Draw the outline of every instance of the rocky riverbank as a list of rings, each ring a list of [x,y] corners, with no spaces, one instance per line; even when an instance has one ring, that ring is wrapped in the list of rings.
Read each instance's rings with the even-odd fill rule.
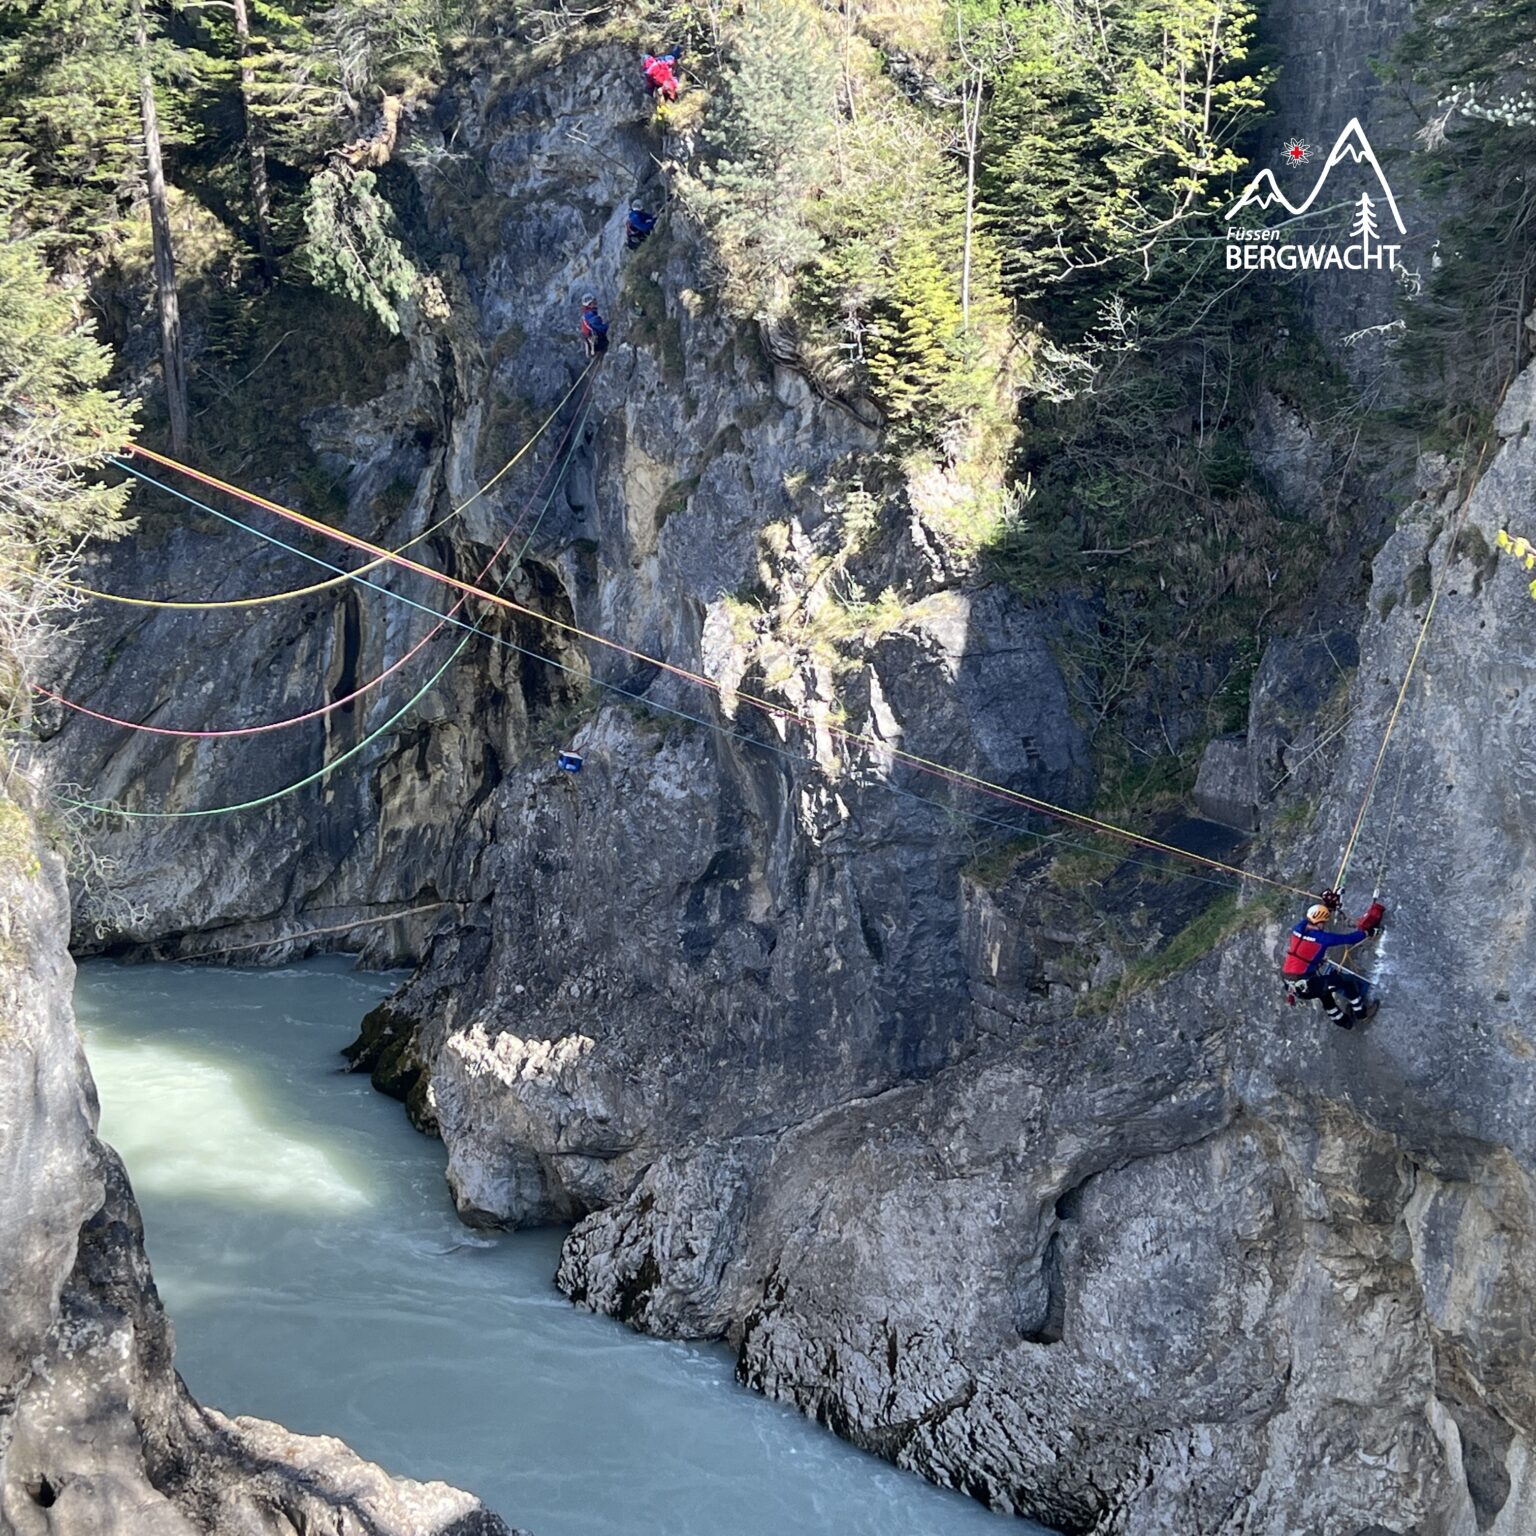
[[[393,1478],[334,1439],[300,1436],[260,1419],[227,1417],[192,1400],[174,1369],[172,1328],[161,1306],[144,1252],[139,1214],[121,1162],[95,1135],[96,1095],[74,1026],[68,912],[61,863],[21,805],[0,798],[0,1290],[0,1525],[17,1536],[178,1536],[232,1532],[284,1536],[509,1536],[508,1526],[471,1496],[441,1484]]]

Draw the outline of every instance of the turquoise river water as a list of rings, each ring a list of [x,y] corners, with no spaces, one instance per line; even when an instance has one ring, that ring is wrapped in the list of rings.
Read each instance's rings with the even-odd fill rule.
[[[227,1411],[273,1418],[298,1431],[334,1433],[394,1472],[463,1486],[536,1536],[1022,1536],[1035,1531],[856,1451],[792,1411],[738,1387],[724,1348],[657,1341],[573,1307],[552,1285],[560,1233],[472,1234],[455,1219],[443,1179],[443,1147],[411,1130],[401,1108],[337,1065],[362,1016],[394,983],[329,960],[267,971],[86,963],[75,998],[102,1104],[102,1133],[123,1155],[142,1207],[153,1272],[176,1328],[177,1363],[195,1396]]]

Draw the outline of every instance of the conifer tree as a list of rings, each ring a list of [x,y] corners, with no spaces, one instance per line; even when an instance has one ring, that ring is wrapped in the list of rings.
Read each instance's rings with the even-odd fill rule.
[[[251,193],[252,213],[263,277],[269,282],[276,278],[276,259],[271,224],[271,200],[267,161],[266,126],[256,108],[257,74],[246,0],[231,0],[238,54],[242,116]]]
[[[86,252],[113,236],[139,188],[144,191],[150,219],[163,374],[173,453],[185,450],[188,422],[186,379],[161,133],[160,90],[163,80],[193,74],[193,62],[169,43],[144,0],[42,0],[38,7],[8,9],[0,36],[0,96],[10,107],[0,126],[0,152],[21,153],[34,171],[34,192],[27,200],[28,223],[47,232],[55,253]]]
[[[787,306],[790,276],[815,253],[818,242],[804,212],[826,173],[837,80],[836,61],[816,15],[794,2],[755,0],[730,37],[718,91],[712,162],[698,182],[684,182],[684,192],[708,222],[727,275],[734,306],[763,318],[775,318]]]
[[[155,81],[143,0],[130,0],[138,70],[138,84],[146,186],[152,236],[153,264],[161,341],[163,380],[168,415],[171,452],[184,457],[188,439],[188,396],[174,253],[158,122]]]
[[[110,367],[110,353],[82,329],[73,301],[49,280],[40,237],[22,232],[21,213],[33,189],[17,165],[0,165],[0,230],[7,232],[0,246],[0,714],[9,712],[23,665],[28,626],[45,598],[50,567],[86,538],[112,533],[119,525],[127,490],[124,485],[108,485],[91,474],[134,433],[131,412],[116,395],[99,387]]]

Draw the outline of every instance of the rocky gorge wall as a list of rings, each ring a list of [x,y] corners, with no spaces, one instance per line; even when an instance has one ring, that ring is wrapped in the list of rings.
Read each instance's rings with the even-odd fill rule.
[[[1536,720],[1528,707],[1536,618],[1522,567],[1492,552],[1498,531],[1528,510],[1536,461],[1529,371],[1499,419],[1504,441],[1473,494],[1428,649],[1365,832],[1355,886],[1363,901],[1379,855],[1396,916],[1379,955],[1387,1002],[1371,1025],[1348,1033],[1280,1005],[1276,972],[1284,925],[1262,918],[1183,975],[1121,1008],[1043,1029],[1022,1022],[930,1080],[838,1107],[778,1135],[716,1137],[657,1160],[625,1202],[587,1218],[567,1242],[560,1281],[574,1297],[662,1331],[723,1332],[739,1346],[741,1375],[904,1464],[1070,1531],[1516,1533],[1536,1524],[1531,1455],[1532,1096],[1530,755]],[[1430,484],[1381,553],[1349,704],[1361,720],[1385,721],[1424,616],[1413,575],[1427,555],[1444,562],[1461,497],[1428,466]],[[1293,865],[1330,873],[1380,738],[1352,731],[1338,761],[1303,764],[1313,740],[1283,728],[1284,670],[1273,666],[1256,688],[1250,743],[1276,740],[1322,808]],[[435,1077],[455,1092],[462,1066],[448,1061]]]
[[[507,1536],[508,1527],[473,1497],[441,1484],[394,1479],[332,1438],[298,1436],[257,1418],[229,1418],[192,1400],[174,1369],[172,1335],[145,1258],[138,1208],[119,1158],[94,1135],[98,1108],[71,1011],[73,968],[65,947],[69,926],[61,861],[16,802],[0,799],[0,1294],[0,1529],[18,1536],[193,1536],[196,1532],[285,1536]]]
[[[1367,1030],[1346,1033],[1276,1002],[1277,913],[1254,902],[1232,937],[1171,980],[1123,1000],[1100,906],[1156,952],[1213,894],[1126,865],[1083,894],[1063,889],[1044,858],[976,859],[1008,833],[966,817],[969,802],[891,759],[732,702],[740,688],[1027,792],[1081,804],[1091,791],[1087,746],[1055,649],[1061,617],[974,581],[946,549],[935,513],[955,488],[931,481],[889,489],[867,583],[903,591],[900,620],[833,655],[786,641],[786,611],[819,601],[813,570],[837,547],[839,498],[880,446],[869,429],[697,292],[699,250],[678,214],[628,263],[619,222],[633,187],[660,194],[642,100],[612,85],[629,56],[606,48],[506,82],[469,78],[411,123],[405,151],[456,317],[371,404],[313,416],[306,428],[348,471],[347,527],[373,534],[381,485],[412,484],[383,541],[406,539],[468,495],[504,454],[498,418],[537,421],[576,377],[566,318],[583,288],[620,296],[583,453],[530,547],[515,589],[534,605],[721,683],[721,701],[613,652],[558,643],[563,693],[538,661],[479,644],[405,725],[323,786],[245,817],[112,832],[123,887],[142,912],[108,936],[187,952],[438,896],[456,907],[370,943],[373,957],[424,959],[405,991],[371,1018],[356,1057],[446,1141],[454,1199],[474,1222],[574,1220],[559,1278],[572,1297],[657,1332],[731,1340],[743,1378],[905,1466],[1071,1532],[1507,1536],[1536,1524],[1530,1477],[1530,992],[1520,968],[1530,884],[1528,664],[1533,604],[1489,551],[1498,522],[1530,504],[1529,389],[1511,394],[1501,447],[1475,492],[1461,545],[1360,858],[1369,870],[1398,803],[1389,873],[1388,1006]],[[1380,738],[1461,502],[1444,464],[1424,461],[1421,492],[1376,560],[1370,608],[1324,636],[1276,641],[1259,669],[1246,737],[1223,746],[1240,801],[1285,778],[1246,862],[1326,884]],[[310,704],[314,677],[367,676],[398,654],[419,614],[339,598],[216,631],[241,673],[206,666],[207,630],[179,616],[73,630],[65,691],[140,719],[176,696],[255,720]],[[393,691],[315,738],[276,737],[249,753],[122,740],[102,727],[45,719],[52,772],[158,808],[214,805],[297,777],[399,706]],[[147,590],[191,566],[228,571],[241,592],[288,585],[292,571],[217,534],[177,527],[158,547],[111,550],[98,585]],[[433,553],[472,572],[537,481],[533,469],[475,507]],[[486,172],[472,201],[443,167],[449,148]],[[585,754],[579,779],[554,770],[557,744]],[[532,623],[507,637],[534,650],[558,644]]]

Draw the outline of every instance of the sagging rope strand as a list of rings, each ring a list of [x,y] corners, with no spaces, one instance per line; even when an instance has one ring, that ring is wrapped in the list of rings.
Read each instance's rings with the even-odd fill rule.
[[[138,811],[64,796],[56,797],[72,807],[139,820],[186,819],[228,814],[257,808],[286,797],[328,776],[344,763],[356,756],[388,732],[412,710],[454,663],[472,641],[484,632],[474,628],[398,711],[353,746],[294,783],[262,796],[229,805],[171,812]],[[551,488],[539,516],[500,584],[504,586],[519,566],[563,479],[563,468]],[[493,554],[485,569],[489,570],[515,535],[511,531]],[[565,468],[572,462],[579,430],[567,455]],[[582,413],[582,420],[590,406],[590,395]]]
[[[354,691],[318,707],[289,718],[246,727],[196,730],[166,727],[123,719],[93,709],[37,684],[32,685],[35,693],[92,719],[118,727],[146,733],[183,739],[212,740],[239,738],[276,731],[323,717],[354,702],[370,692],[427,647],[468,601],[462,594],[446,614],[423,607],[423,611],[436,615],[437,623],[394,662]],[[570,423],[558,442],[554,456],[530,495],[524,510],[530,510],[564,450],[587,398],[584,394]],[[361,574],[385,562],[373,562],[351,572],[343,572],[334,580],[306,590],[319,590],[340,581],[352,580],[382,592],[389,590],[364,580]],[[180,493],[147,477],[138,477],[173,496],[180,497]],[[516,532],[520,517],[514,524],[513,537]],[[238,528],[247,526],[233,519]],[[280,544],[283,548],[292,550],[292,546]],[[329,569],[341,569],[326,563]],[[138,473],[127,466],[129,473]]]
[[[298,932],[192,952],[178,958],[189,961],[210,958],[244,950],[265,948],[386,923],[434,911],[458,904],[448,900],[440,900],[390,913],[341,924],[303,930]]]
[[[327,537],[375,555],[488,602],[637,660],[725,698],[727,694],[777,719],[798,724],[814,733],[819,729],[840,740],[885,755],[921,771],[990,794],[1039,813],[1128,841],[1144,848],[1308,898],[1312,893],[1301,887],[1256,874],[1017,791],[829,722],[819,722],[804,713],[723,685],[707,677],[506,598],[501,592],[491,593],[402,556],[392,555],[376,545],[139,445],[127,445],[128,452],[161,465]]]
[[[584,670],[491,633],[461,619],[445,614],[360,576],[358,582],[396,601],[489,641],[493,645],[554,668],[583,682],[599,687],[647,711],[672,717],[798,766],[819,767],[816,759],[678,708],[658,702],[621,685],[591,676]],[[1103,849],[1064,837],[1059,833],[1046,833],[976,811],[940,802],[882,779],[875,781],[880,788],[948,816],[954,815],[1017,836],[1026,837],[1051,847],[1101,855]],[[259,538],[283,544],[279,540],[130,467],[129,472],[194,507],[214,515]],[[152,818],[175,819],[202,813],[187,811],[163,812],[136,812],[104,804],[75,800],[68,803],[105,814],[140,819]],[[1186,872],[1181,877],[1228,891],[1234,888],[1233,880]],[[1166,875],[1166,866],[1126,854],[1119,862]],[[282,544],[305,559],[331,570],[338,568],[318,556]]]
[[[1446,548],[1445,560],[1435,584],[1367,782],[1363,797],[1343,853],[1334,885],[1334,890],[1343,891],[1348,869],[1358,843],[1388,749],[1402,711],[1441,596],[1456,558],[1457,548],[1477,488],[1480,483],[1490,444],[1485,443]],[[1390,825],[1386,840],[1390,842],[1391,830]],[[1398,799],[1402,796],[1400,779]]]
[[[389,554],[382,554],[359,568],[311,585],[258,596],[234,599],[193,601],[151,599],[111,593],[59,578],[53,583],[60,588],[81,596],[122,605],[164,610],[199,611],[235,609],[267,605],[316,594],[339,586],[348,580],[377,569],[388,562]],[[522,447],[484,484],[462,503],[390,553],[397,555],[418,545],[446,526],[492,489],[505,477],[542,436],[594,367],[595,358],[585,368],[565,395]]]

